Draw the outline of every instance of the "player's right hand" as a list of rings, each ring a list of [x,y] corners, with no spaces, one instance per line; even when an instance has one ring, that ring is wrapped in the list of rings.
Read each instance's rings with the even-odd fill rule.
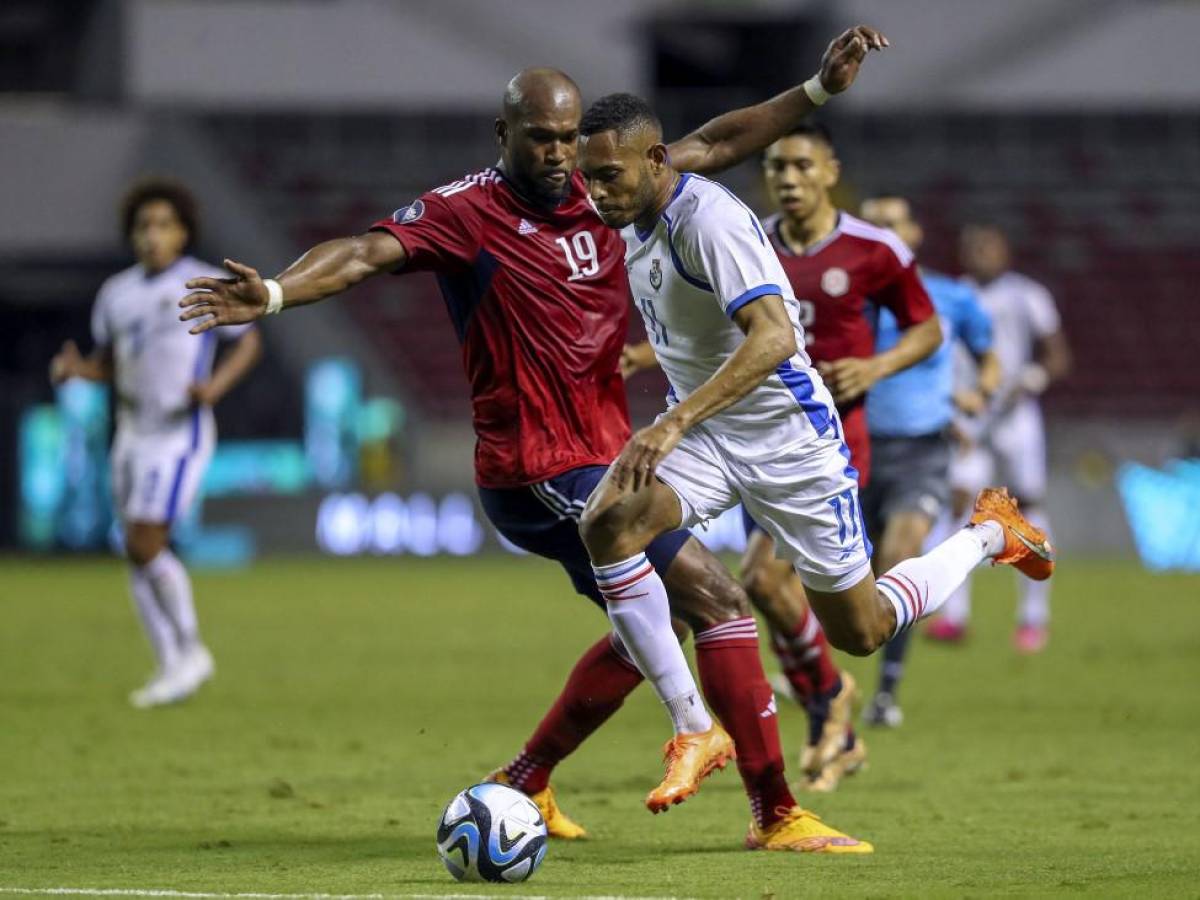
[[[56,385],[75,375],[78,371],[83,359],[74,341],[68,340],[62,346],[60,352],[51,359],[49,375],[51,383]]]
[[[224,265],[235,277],[221,279],[206,277],[192,279],[185,284],[192,292],[179,301],[179,306],[186,310],[179,316],[181,321],[201,320],[188,330],[192,334],[199,334],[218,326],[241,324],[255,321],[265,314],[269,297],[267,289],[260,275],[254,268],[225,258]]]
[[[651,368],[655,365],[657,361],[652,348],[648,341],[632,345],[628,344],[623,347],[619,362],[619,370],[622,378],[627,379],[640,371]]]
[[[956,392],[953,396],[953,401],[958,410],[967,415],[972,416],[979,415],[987,409],[987,400],[982,392],[974,389],[964,389]]]

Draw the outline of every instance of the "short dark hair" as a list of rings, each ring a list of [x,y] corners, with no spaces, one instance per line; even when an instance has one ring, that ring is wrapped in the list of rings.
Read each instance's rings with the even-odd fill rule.
[[[196,200],[191,191],[180,182],[173,179],[160,177],[145,177],[134,182],[126,192],[121,202],[120,213],[123,236],[128,239],[139,211],[147,202],[164,201],[170,204],[188,234],[187,246],[194,245],[198,235],[198,208]]]
[[[807,137],[822,141],[832,150],[837,150],[830,128],[823,123],[813,120],[804,120],[790,130],[784,137]]]
[[[607,131],[613,130],[623,134],[636,128],[649,127],[661,133],[661,123],[651,107],[644,99],[630,93],[613,93],[600,98],[590,105],[581,120],[579,129],[582,136],[589,136]]]

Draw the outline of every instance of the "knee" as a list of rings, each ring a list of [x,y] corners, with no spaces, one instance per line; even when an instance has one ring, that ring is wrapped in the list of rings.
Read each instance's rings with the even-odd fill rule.
[[[644,550],[645,541],[640,542],[640,536],[633,534],[634,521],[627,506],[619,500],[607,500],[603,498],[594,498],[588,504],[580,520],[580,535],[589,553],[609,556],[614,555],[624,558]]]
[[[758,563],[754,563],[744,568],[741,574],[741,587],[750,598],[758,605],[768,602],[777,587],[773,574],[769,571],[769,567]]]
[[[133,527],[126,532],[125,545],[126,553],[131,563],[139,567],[144,566],[154,559],[163,548],[163,543],[157,534],[151,530]]]
[[[802,589],[795,590],[788,582],[795,577],[790,567],[772,559],[758,561],[744,568],[741,577],[741,585],[751,604],[778,626],[789,623],[804,611],[804,594]]]

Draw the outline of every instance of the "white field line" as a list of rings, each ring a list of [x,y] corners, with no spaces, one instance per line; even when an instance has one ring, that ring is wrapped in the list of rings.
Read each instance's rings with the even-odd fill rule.
[[[421,894],[377,893],[355,894],[316,893],[220,892],[188,891],[161,889],[62,887],[43,888],[0,887],[0,894],[34,896],[73,896],[106,897],[126,896],[207,900],[440,900],[511,900],[554,900],[544,895],[526,895],[505,893],[499,895],[477,894]],[[599,895],[581,896],[576,900],[677,900],[677,898],[651,897],[628,897]]]

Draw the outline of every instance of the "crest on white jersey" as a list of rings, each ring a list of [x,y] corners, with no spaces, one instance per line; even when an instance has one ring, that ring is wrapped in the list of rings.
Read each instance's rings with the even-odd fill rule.
[[[831,267],[822,274],[821,281],[821,288],[828,295],[832,297],[838,297],[846,294],[849,289],[850,283],[849,276],[845,269],[838,267]]]
[[[407,224],[419,220],[423,215],[425,208],[423,201],[417,200],[407,206],[397,209],[393,214],[393,221],[398,224]]]
[[[523,235],[528,235],[537,233],[538,229],[537,227],[524,218],[521,218],[517,229],[518,234]]]
[[[649,272],[649,282],[656,292],[661,288],[663,278],[660,258],[653,258]]]

